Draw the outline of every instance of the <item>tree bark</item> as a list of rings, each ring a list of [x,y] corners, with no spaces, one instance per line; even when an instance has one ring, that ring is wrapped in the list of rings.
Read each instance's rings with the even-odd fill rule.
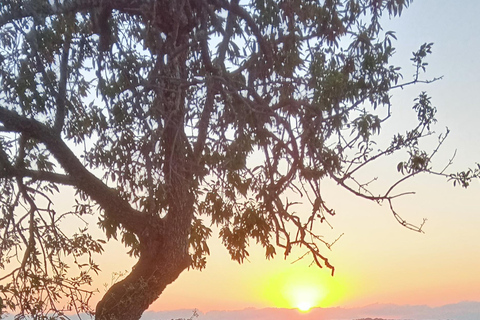
[[[182,239],[188,239],[187,229],[182,232],[177,229],[177,235],[171,232],[166,232],[165,235],[148,235],[149,239],[141,243],[148,243],[142,247],[139,260],[131,272],[126,278],[112,286],[97,305],[95,318],[98,320],[135,320],[140,319],[141,315],[159,296],[167,286],[175,280],[190,264],[190,260],[187,243]],[[157,231],[153,228],[146,233]]]

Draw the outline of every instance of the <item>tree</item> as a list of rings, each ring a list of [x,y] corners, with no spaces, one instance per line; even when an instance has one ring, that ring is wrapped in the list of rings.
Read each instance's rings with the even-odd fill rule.
[[[382,15],[398,16],[410,0],[281,1],[197,0],[168,1],[102,0],[2,0],[0,12],[0,73],[2,89],[0,93],[0,145],[1,221],[0,267],[5,271],[1,277],[0,294],[6,306],[19,313],[62,317],[65,310],[89,311],[91,275],[100,271],[92,256],[103,251],[104,240],[93,237],[88,226],[72,231],[63,221],[95,215],[107,239],[121,240],[138,261],[127,277],[112,286],[95,308],[96,319],[135,319],[187,268],[205,268],[211,225],[220,227],[220,237],[233,259],[241,263],[247,256],[251,239],[265,248],[266,259],[273,257],[280,248],[287,257],[294,246],[305,248],[319,267],[334,269],[323,250],[331,245],[320,237],[318,226],[336,212],[322,199],[321,181],[329,178],[359,197],[378,202],[388,202],[396,219],[404,226],[420,232],[422,227],[407,223],[394,211],[393,202],[398,184],[422,172],[432,172],[431,159],[437,149],[429,153],[419,148],[418,140],[430,134],[436,111],[425,92],[413,104],[419,122],[407,132],[393,136],[390,144],[379,150],[374,141],[391,115],[391,90],[426,81],[421,79],[432,44],[425,44],[413,55],[414,79],[403,82],[400,69],[390,64],[395,33],[383,31],[379,22]],[[358,175],[378,159],[402,151],[407,155],[397,168],[405,175],[381,195],[374,194]],[[56,212],[53,197],[68,187],[76,191],[74,211]],[[311,204],[312,212],[307,218],[296,213],[287,196],[293,192]],[[479,171],[471,170],[455,175],[442,174],[465,186]]]

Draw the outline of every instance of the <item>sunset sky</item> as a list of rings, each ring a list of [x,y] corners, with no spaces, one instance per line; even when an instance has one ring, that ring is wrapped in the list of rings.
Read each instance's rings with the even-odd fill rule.
[[[335,209],[337,215],[329,220],[334,229],[319,230],[329,242],[344,234],[330,252],[325,247],[325,252],[336,269],[332,278],[329,270],[310,266],[309,257],[292,264],[304,251],[296,250],[285,260],[280,252],[274,260],[265,261],[263,249],[252,244],[249,261],[241,265],[230,260],[227,252],[215,237],[209,242],[211,254],[205,270],[184,272],[162,295],[149,310],[198,309],[202,311],[273,307],[292,308],[327,307],[337,306],[354,307],[375,303],[424,304],[435,306],[467,300],[480,301],[480,182],[476,181],[466,190],[452,185],[443,178],[434,176],[420,176],[401,187],[406,191],[415,191],[416,195],[400,198],[395,204],[399,213],[410,222],[420,224],[426,217],[425,234],[416,233],[399,226],[386,204],[382,206],[359,199],[346,193],[327,181],[323,184],[327,204]],[[436,131],[439,135],[447,126],[452,132],[434,162],[434,167],[441,170],[456,151],[456,157],[450,171],[461,170],[480,162],[480,110],[478,96],[480,92],[480,61],[478,57],[480,46],[480,1],[416,0],[400,19],[384,20],[384,30],[395,30],[398,38],[395,62],[403,67],[405,80],[413,74],[409,59],[423,42],[434,42],[433,54],[429,59],[427,78],[444,76],[443,80],[427,85],[421,85],[394,92],[393,119],[382,132],[389,136],[416,116],[410,112],[413,99],[422,91],[427,90],[438,110]],[[112,273],[130,269],[134,261],[126,258],[120,245],[114,244],[99,261],[103,271],[102,278],[96,280],[102,293],[102,283],[109,282]],[[381,163],[372,174],[380,179],[373,187],[380,192],[397,177],[396,170],[399,157]],[[429,140],[433,145],[436,138]]]

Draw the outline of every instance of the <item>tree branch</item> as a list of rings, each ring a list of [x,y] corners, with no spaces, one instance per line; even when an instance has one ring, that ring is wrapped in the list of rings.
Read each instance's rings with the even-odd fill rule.
[[[15,112],[0,107],[0,120],[6,128],[12,131],[25,133],[34,138],[44,143],[48,149],[64,169],[69,177],[71,185],[75,186],[87,194],[103,208],[109,217],[122,224],[125,229],[134,233],[140,234],[144,231],[148,224],[144,215],[140,212],[132,208],[126,200],[122,199],[120,195],[116,190],[109,187],[86,169],[66,144],[54,131],[43,124],[35,120],[26,118],[21,116]],[[66,178],[51,175],[50,178],[56,178],[66,182]]]
[[[75,186],[74,180],[70,176],[51,172],[30,170],[26,169],[20,169],[11,167],[8,171],[9,175],[0,173],[0,178],[4,178],[8,177],[9,178],[15,177],[24,178],[32,178],[32,180],[46,181],[49,182],[62,184],[64,185]]]
[[[244,20],[252,31],[256,38],[259,44],[262,51],[265,56],[268,63],[271,64],[273,57],[272,58],[273,52],[271,46],[263,36],[257,24],[250,14],[235,1],[230,2],[226,1],[221,1],[221,6],[226,10],[233,13]]]
[[[229,42],[233,34],[236,17],[234,13],[233,12],[229,12],[227,18],[226,26],[225,31],[225,35],[223,38],[222,42],[219,44],[217,52],[218,52],[218,62],[222,65],[224,65],[226,54],[228,48]],[[238,5],[239,0],[235,0],[236,5]]]
[[[66,112],[65,108],[66,102],[66,87],[68,76],[68,62],[70,45],[71,39],[71,34],[66,34],[63,47],[63,52],[61,57],[60,68],[60,73],[59,86],[58,93],[56,98],[57,106],[54,128],[55,132],[60,135],[64,124]]]
[[[16,20],[28,17],[41,17],[86,11],[95,8],[107,6],[113,9],[132,14],[140,14],[145,4],[143,1],[119,0],[67,0],[53,3],[46,1],[40,1],[28,0],[16,3],[10,2],[10,7],[4,14],[0,15],[0,26],[2,26],[15,20]]]
[[[213,80],[207,81],[207,85],[206,88],[207,92],[203,110],[198,124],[198,137],[195,143],[194,148],[194,153],[195,161],[199,162],[200,156],[204,149],[205,143],[207,137],[208,131],[211,115],[214,109],[214,95],[213,88],[215,85]]]

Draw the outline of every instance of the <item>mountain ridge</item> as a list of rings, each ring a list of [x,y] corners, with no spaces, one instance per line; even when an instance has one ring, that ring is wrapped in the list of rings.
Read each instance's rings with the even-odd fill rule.
[[[363,319],[402,320],[480,320],[480,301],[460,301],[462,302],[448,304],[436,307],[432,307],[424,305],[372,304],[361,307],[349,308],[342,307],[320,308],[314,308],[305,314],[296,309],[276,308],[247,308],[240,310],[219,310],[204,312],[198,311],[199,317],[194,320],[359,320]],[[175,310],[171,311],[148,311],[143,315],[141,320],[156,320],[189,319],[192,315],[192,310]]]
[[[278,308],[253,308],[251,307],[239,310],[218,310],[203,312],[197,310],[198,318],[192,317],[194,310],[190,309],[184,309],[165,311],[148,311],[143,314],[141,320],[185,320],[189,319],[196,320],[480,320],[480,301],[460,301],[462,302],[448,304],[436,307],[432,307],[425,305],[406,305],[374,303],[361,307],[348,308],[344,307],[316,308],[312,308],[308,313],[301,312],[296,309]],[[1,320],[13,320],[15,316],[11,314],[4,316],[0,316]],[[93,319],[83,314],[81,319]],[[75,319],[77,316],[70,316],[70,319]]]

